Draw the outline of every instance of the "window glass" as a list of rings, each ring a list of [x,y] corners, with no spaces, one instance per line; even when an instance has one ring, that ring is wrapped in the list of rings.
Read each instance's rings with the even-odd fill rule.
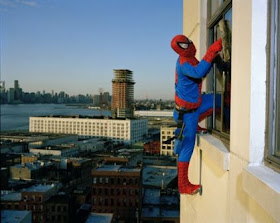
[[[275,164],[280,165],[280,61],[279,57],[280,51],[279,28],[280,27],[279,22],[279,2],[276,0],[271,0],[270,16],[271,16],[270,20],[269,45],[270,52],[269,71],[269,76],[268,74],[269,82],[268,88],[269,96],[268,101],[269,106],[268,129],[269,134],[268,135],[268,156],[267,158]]]
[[[232,21],[232,11],[231,7],[226,7],[226,10],[217,15],[217,18],[214,23],[209,25],[209,46],[224,35],[225,32],[227,35],[226,41],[223,42],[223,47],[225,43],[228,46],[223,48],[228,50],[224,51],[224,49],[214,61],[213,67],[211,72],[208,76],[207,83],[207,90],[214,93],[214,102],[213,115],[210,120],[208,124],[209,127],[226,137],[229,138],[230,128],[230,115],[231,81],[231,64],[230,60],[231,54],[231,43]],[[222,39],[225,40],[225,38]]]
[[[211,5],[210,3],[211,7],[210,5],[211,13],[211,15],[212,17],[221,5],[223,2],[223,0],[211,0]]]

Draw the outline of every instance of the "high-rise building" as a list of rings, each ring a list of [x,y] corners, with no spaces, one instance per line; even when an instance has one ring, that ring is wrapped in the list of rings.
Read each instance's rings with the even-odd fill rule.
[[[19,89],[19,84],[18,80],[15,80],[14,83],[14,89]]]
[[[115,117],[133,117],[133,111],[134,91],[134,86],[135,82],[134,82],[132,74],[133,72],[129,70],[125,69],[118,69],[114,70],[114,78],[112,81],[112,116]]]
[[[0,88],[1,92],[3,90],[5,90],[5,81],[0,81]]]

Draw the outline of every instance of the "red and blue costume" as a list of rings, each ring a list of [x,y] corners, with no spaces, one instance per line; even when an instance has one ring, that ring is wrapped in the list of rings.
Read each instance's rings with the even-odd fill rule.
[[[196,49],[193,43],[185,35],[176,35],[171,42],[171,46],[175,52],[179,54],[179,57],[176,64],[175,83],[175,104],[176,104],[173,117],[177,124],[177,128],[175,131],[176,140],[175,141],[174,151],[178,156],[178,186],[180,194],[194,194],[198,192],[200,188],[200,185],[195,185],[190,183],[188,177],[188,172],[189,164],[193,151],[195,143],[195,139],[198,128],[198,122],[204,119],[208,116],[212,114],[213,108],[213,94],[201,94],[202,80],[208,73],[211,68],[211,63],[218,53],[222,48],[222,43],[221,39],[212,44],[203,58],[200,62],[195,58]],[[220,97],[217,97],[216,103],[219,108],[220,105]]]

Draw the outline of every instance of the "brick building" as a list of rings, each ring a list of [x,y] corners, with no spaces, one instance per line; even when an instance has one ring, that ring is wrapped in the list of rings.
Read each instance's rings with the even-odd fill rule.
[[[32,212],[32,222],[35,223],[45,223],[46,221],[46,213],[45,209],[46,201],[56,194],[58,190],[58,186],[53,184],[49,185],[35,185],[22,191],[21,193],[22,199],[19,209],[22,210],[31,210]]]
[[[155,155],[157,154],[158,156],[160,153],[160,142],[158,141],[150,141],[152,142],[145,143],[144,146],[144,151],[146,154]]]
[[[1,210],[20,210],[20,206],[22,199],[22,194],[19,192],[5,191],[1,191]]]
[[[117,165],[106,165],[97,168],[92,171],[93,180],[92,189],[92,211],[99,213],[114,213],[114,218],[124,222],[136,222],[136,216],[139,217],[138,212],[141,208],[141,197],[142,186],[141,181],[142,169],[137,167],[132,167]]]
[[[73,212],[71,208],[71,198],[67,195],[56,195],[52,197],[45,203],[46,221],[44,222],[49,223],[57,222],[64,223],[73,222],[70,218],[72,213],[72,217],[73,216]]]

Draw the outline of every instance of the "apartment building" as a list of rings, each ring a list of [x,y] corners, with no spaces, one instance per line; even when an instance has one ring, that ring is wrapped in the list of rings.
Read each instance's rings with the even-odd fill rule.
[[[56,194],[58,190],[58,186],[54,184],[48,185],[39,185],[39,184],[28,188],[22,191],[21,194],[22,200],[20,204],[20,209],[23,210],[28,210],[32,211],[32,222],[35,223],[42,223],[46,222],[46,216],[45,207],[46,201]]]
[[[120,220],[128,222],[137,222],[137,217],[139,221],[139,211],[141,210],[142,188],[141,177],[142,169],[137,167],[133,167],[118,165],[103,165],[105,166],[98,167],[92,171],[93,182],[92,187],[92,212],[103,213],[114,213],[114,218]]]
[[[29,128],[30,132],[52,133],[75,134],[84,137],[91,137],[106,138],[111,140],[115,142],[122,142],[127,144],[131,144],[136,142],[142,139],[147,134],[148,130],[148,123],[146,119],[134,119],[118,118],[114,119],[110,117],[101,117],[79,116],[46,116],[42,117],[30,117]]]
[[[173,137],[174,136],[174,132],[176,128],[177,127],[171,126],[162,126],[160,129],[160,155],[168,156],[172,156],[174,155],[173,151],[174,147],[174,140],[168,143],[165,143],[165,141]]]

